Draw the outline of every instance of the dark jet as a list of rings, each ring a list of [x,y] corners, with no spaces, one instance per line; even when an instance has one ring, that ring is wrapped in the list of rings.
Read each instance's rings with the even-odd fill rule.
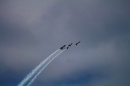
[[[66,45],[64,45],[59,49],[63,50],[64,49]]]
[[[72,44],[74,43],[72,43],[68,45],[67,50]]]
[[[80,41],[76,43],[76,47],[77,45],[77,44],[81,43],[80,42]]]
[[[69,48],[68,46],[67,49]]]
[[[74,43],[72,43],[68,45],[69,47]]]

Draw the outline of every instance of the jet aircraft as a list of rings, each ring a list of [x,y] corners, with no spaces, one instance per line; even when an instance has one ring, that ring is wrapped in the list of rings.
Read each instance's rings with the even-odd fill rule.
[[[67,49],[69,48],[68,46]]]
[[[81,43],[80,42],[80,41],[76,43],[76,47],[77,45],[77,44]]]
[[[71,46],[72,46],[73,43],[72,43],[68,45],[67,49]]]
[[[67,46],[70,46],[74,43],[72,43]]]
[[[59,49],[63,50],[64,49],[66,45],[64,45]]]

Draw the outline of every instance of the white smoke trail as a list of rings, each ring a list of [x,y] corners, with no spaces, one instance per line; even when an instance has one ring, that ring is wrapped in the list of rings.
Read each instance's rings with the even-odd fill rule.
[[[21,83],[17,85],[19,86],[23,86],[35,73],[41,68],[39,67],[43,67],[41,66],[46,63],[52,56],[56,55],[56,53],[59,53],[57,52],[61,50],[59,49],[57,50],[44,60],[34,69],[30,72],[32,73],[30,73],[20,82]]]
[[[33,79],[32,77],[32,79],[27,86],[30,86],[34,81],[41,72],[54,60],[57,56],[61,54],[64,50],[60,50],[62,51],[51,59],[50,58],[50,62],[49,60],[47,64],[45,64],[45,67],[44,65],[40,71],[39,69],[39,71],[34,77]]]

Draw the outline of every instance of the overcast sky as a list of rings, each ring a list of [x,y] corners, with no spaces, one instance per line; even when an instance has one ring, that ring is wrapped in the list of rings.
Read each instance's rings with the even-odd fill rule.
[[[130,86],[130,0],[68,0],[8,0],[1,0],[0,3],[0,86],[17,86],[29,72],[43,60],[56,50],[65,44],[74,43],[70,48],[64,52],[53,61],[38,77],[32,85],[33,86]],[[81,41],[81,43],[75,47],[75,42]]]

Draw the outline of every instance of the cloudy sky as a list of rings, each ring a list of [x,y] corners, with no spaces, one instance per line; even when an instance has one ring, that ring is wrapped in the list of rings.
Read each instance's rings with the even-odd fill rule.
[[[65,44],[74,43],[81,40],[81,42],[77,47],[74,45],[59,56],[41,73],[32,85],[33,86],[130,86],[130,24],[130,0],[63,0],[15,0],[0,0],[0,86],[17,86],[20,82],[32,69],[53,52],[58,49]]]

